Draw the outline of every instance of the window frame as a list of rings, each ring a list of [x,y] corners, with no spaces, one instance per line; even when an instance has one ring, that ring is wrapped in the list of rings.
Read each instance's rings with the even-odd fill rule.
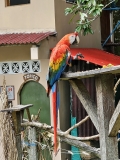
[[[66,0],[66,3],[75,4],[76,3],[75,0]],[[74,2],[71,2],[72,1]]]
[[[24,5],[30,4],[30,1],[32,0],[29,0],[29,3],[23,3],[12,5],[10,4],[11,0],[5,0],[5,7],[13,6]]]

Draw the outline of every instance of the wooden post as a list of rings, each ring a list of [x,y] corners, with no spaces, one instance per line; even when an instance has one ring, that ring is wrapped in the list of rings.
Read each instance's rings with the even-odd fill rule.
[[[28,137],[29,145],[28,150],[29,156],[28,154],[29,160],[37,160],[37,146],[36,148],[37,144],[35,143],[36,139],[36,128],[34,127],[29,127],[28,133]]]
[[[21,112],[12,112],[12,116],[14,123],[15,130],[16,136],[16,143],[18,154],[18,160],[22,160],[22,152],[21,139]]]
[[[120,100],[113,114],[109,124],[109,136],[114,137],[116,137],[120,128]]]
[[[97,108],[99,128],[100,142],[101,156],[101,160],[118,160],[118,151],[117,138],[115,137],[108,137],[109,131],[109,123],[113,113],[115,109],[114,100],[113,87],[114,89],[114,76],[111,74],[103,74],[105,75],[100,75],[97,77],[96,78],[96,84],[97,102]]]
[[[1,110],[1,112],[12,112],[12,118],[15,129],[16,137],[16,143],[18,155],[18,160],[22,160],[22,153],[21,138],[21,126],[23,115],[23,113],[24,109],[28,109],[28,107],[34,106],[31,104],[28,105],[17,105],[16,107],[8,108]]]

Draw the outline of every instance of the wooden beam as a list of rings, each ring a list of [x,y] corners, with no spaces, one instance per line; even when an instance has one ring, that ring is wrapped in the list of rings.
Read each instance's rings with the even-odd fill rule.
[[[29,108],[26,108],[26,110],[29,122],[32,122],[30,113]]]
[[[100,75],[97,77],[96,78],[96,84],[97,102],[97,106],[98,112],[97,110],[98,116],[99,128],[100,142],[101,156],[101,160],[118,160],[118,153],[117,138],[115,137],[108,137],[109,127],[109,122],[111,118],[115,108],[114,103],[114,96],[113,92],[114,82],[114,76],[111,74],[107,74],[109,75]]]
[[[26,105],[20,105],[14,106],[11,108],[4,109],[0,111],[0,112],[4,112],[13,111],[18,112],[22,110],[26,109],[33,106],[33,104],[30,104]]]
[[[98,75],[101,74],[110,74],[108,73],[115,74],[120,74],[120,65],[117,66],[116,66],[105,68],[100,68],[93,70],[79,72],[69,73],[63,73],[61,77],[62,80],[66,80],[76,78],[80,79],[85,78],[93,77]]]
[[[99,130],[98,122],[97,113],[97,108],[95,103],[91,98],[88,91],[87,90],[85,86],[81,80],[75,79],[73,80],[69,80],[70,83],[75,92],[82,104],[86,111],[90,117],[97,130],[98,132]]]
[[[119,129],[120,129],[120,100],[113,114],[109,124],[109,136],[114,137],[116,137]]]

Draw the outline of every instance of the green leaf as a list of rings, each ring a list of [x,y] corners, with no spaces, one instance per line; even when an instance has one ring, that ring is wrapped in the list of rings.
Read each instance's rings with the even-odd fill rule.
[[[95,7],[91,8],[91,10],[89,12],[90,15],[95,9]]]
[[[68,14],[73,12],[74,11],[70,8],[66,8],[65,11],[65,15],[69,15]]]
[[[75,30],[75,31],[79,33],[81,30],[81,26],[77,26]]]
[[[87,16],[88,15],[84,13],[80,13],[81,18],[81,22],[84,21]]]
[[[89,7],[87,8],[91,7],[92,4],[90,0],[86,5]]]
[[[105,6],[102,4],[97,5],[100,7],[101,7]]]
[[[96,0],[92,0],[93,7],[94,6],[96,6]]]
[[[91,27],[91,24],[101,13],[104,5],[102,4],[103,0],[76,0],[74,4],[73,4],[71,8],[66,8],[65,11],[65,15],[71,14],[71,17],[70,22],[71,22],[78,17],[78,20],[76,22],[76,31],[78,32],[82,32],[84,36],[85,35],[89,34],[93,34],[93,31]],[[108,3],[109,3],[109,0],[105,1]]]
[[[89,29],[89,33],[93,34],[94,33],[92,29],[91,30],[91,26]]]
[[[77,0],[77,5],[79,6],[81,2],[81,0]]]

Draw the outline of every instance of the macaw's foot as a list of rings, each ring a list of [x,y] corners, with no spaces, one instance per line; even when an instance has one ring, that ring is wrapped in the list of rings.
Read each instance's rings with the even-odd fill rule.
[[[68,62],[65,63],[70,67],[72,66],[72,64]]]
[[[79,53],[77,54],[73,57],[73,60],[77,60],[79,58],[77,57],[84,58],[84,56],[80,53]]]
[[[72,65],[71,63],[67,63],[67,64],[70,68]]]

